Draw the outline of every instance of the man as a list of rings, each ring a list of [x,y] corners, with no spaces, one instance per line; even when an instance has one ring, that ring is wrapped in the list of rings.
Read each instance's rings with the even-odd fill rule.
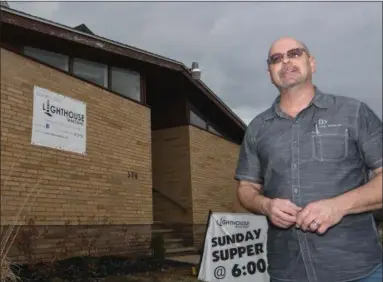
[[[316,70],[315,60],[304,44],[292,38],[281,38],[272,44],[267,61],[269,74],[272,82],[280,92],[272,107],[254,118],[248,126],[240,152],[235,178],[239,181],[238,190],[239,202],[249,211],[267,216],[270,224],[269,228],[267,250],[271,281],[324,282],[358,281],[369,282],[382,281],[382,251],[372,212],[382,207],[382,122],[365,104],[352,98],[322,93],[312,82],[312,75]],[[369,181],[368,175],[370,169],[376,176]]]

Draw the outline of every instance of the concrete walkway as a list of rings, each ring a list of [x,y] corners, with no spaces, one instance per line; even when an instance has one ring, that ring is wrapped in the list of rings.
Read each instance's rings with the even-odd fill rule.
[[[200,256],[198,255],[184,255],[182,256],[173,256],[167,257],[167,259],[179,262],[189,263],[191,264],[198,265],[200,258]]]

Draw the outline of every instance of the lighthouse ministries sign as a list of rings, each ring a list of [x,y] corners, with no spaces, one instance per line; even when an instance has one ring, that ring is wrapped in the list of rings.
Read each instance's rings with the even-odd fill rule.
[[[267,254],[266,250],[268,225],[265,217],[250,214],[224,213],[210,213],[207,231],[205,236],[204,249],[199,268],[198,279],[202,281],[211,282],[222,282],[226,281],[237,282],[269,282],[269,276],[267,270]]]
[[[34,145],[43,146],[82,154],[86,154],[86,104],[82,102],[37,86],[34,89],[32,131],[31,143]]]

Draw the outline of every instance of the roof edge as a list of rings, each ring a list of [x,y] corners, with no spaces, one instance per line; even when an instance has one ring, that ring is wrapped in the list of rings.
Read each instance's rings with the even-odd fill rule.
[[[86,33],[69,26],[58,23],[36,16],[23,12],[7,7],[1,5],[0,10],[19,16],[44,23],[44,24],[51,25],[58,27],[77,34],[98,40],[124,48],[128,49],[132,51],[153,57],[167,62],[173,64],[178,67],[180,72],[181,72],[194,84],[198,87],[201,87],[205,89],[205,94],[207,94],[212,98],[213,102],[219,106],[222,106],[232,117],[233,121],[244,130],[247,126],[241,118],[236,114],[204,83],[199,79],[194,79],[192,76],[191,70],[183,63],[151,52],[128,45],[97,35],[93,34]]]
[[[1,6],[1,10],[3,10],[12,14],[20,16],[39,21],[43,23],[51,25],[76,33],[95,39],[104,41],[108,43],[116,45],[120,47],[126,48],[131,50],[137,52],[152,56],[178,65],[183,65],[183,63],[151,52],[141,49],[112,40],[98,35],[86,33],[69,26],[58,23],[39,17],[7,7]]]
[[[191,72],[187,67],[183,65],[184,69],[184,75],[190,80],[194,83],[197,83],[207,91],[212,98],[214,102],[214,103],[218,103],[223,107],[224,107],[227,112],[231,114],[237,123],[242,129],[246,129],[248,127],[247,126],[244,122],[227,104],[222,101],[222,99],[217,96],[203,81],[199,79],[197,80],[193,78]]]

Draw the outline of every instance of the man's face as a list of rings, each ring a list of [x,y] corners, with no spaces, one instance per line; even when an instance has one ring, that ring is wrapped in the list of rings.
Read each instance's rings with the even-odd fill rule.
[[[312,75],[315,71],[315,62],[313,58],[309,56],[307,52],[300,43],[292,39],[282,39],[274,44],[270,50],[269,54],[268,69],[271,80],[278,88],[287,89],[303,84],[309,81],[311,81]]]

